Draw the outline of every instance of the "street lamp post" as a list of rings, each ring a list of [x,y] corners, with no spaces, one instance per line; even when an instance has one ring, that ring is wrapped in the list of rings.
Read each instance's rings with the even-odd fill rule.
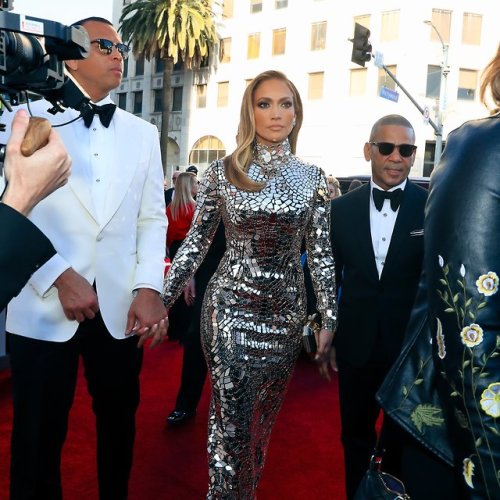
[[[425,20],[424,23],[430,25],[436,33],[442,46],[441,78],[440,79],[440,92],[437,113],[437,127],[439,129],[435,131],[436,138],[436,142],[434,158],[434,166],[436,166],[440,159],[442,151],[443,129],[443,117],[447,104],[447,77],[449,73],[448,58],[448,53],[449,45],[444,43],[443,38],[434,24],[430,20]]]

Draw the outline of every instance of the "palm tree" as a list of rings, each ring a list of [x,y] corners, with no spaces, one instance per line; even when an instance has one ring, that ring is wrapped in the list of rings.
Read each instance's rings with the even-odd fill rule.
[[[154,57],[159,57],[164,60],[163,75],[161,142],[162,161],[165,169],[167,163],[167,154],[169,119],[171,104],[171,80],[173,67],[180,59],[186,69],[198,69],[209,57],[218,41],[216,33],[212,8],[212,0],[138,0],[125,6],[122,12],[119,29],[125,42],[131,44],[135,56],[144,56],[148,61]]]

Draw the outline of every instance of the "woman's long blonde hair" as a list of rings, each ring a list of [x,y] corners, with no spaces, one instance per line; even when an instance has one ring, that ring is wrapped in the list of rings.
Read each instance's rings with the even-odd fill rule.
[[[253,181],[247,174],[252,158],[256,131],[253,107],[253,100],[255,92],[259,85],[265,81],[274,79],[283,81],[289,88],[293,96],[293,102],[295,113],[295,125],[290,133],[288,137],[292,153],[295,154],[298,136],[303,120],[303,111],[302,102],[298,91],[294,84],[281,72],[273,70],[269,70],[259,74],[250,82],[245,91],[242,100],[240,115],[240,120],[236,140],[237,146],[233,153],[224,159],[225,172],[226,180],[238,188],[249,191],[259,191],[265,184]]]
[[[482,76],[482,81],[480,89],[480,97],[481,101],[485,106],[489,107],[487,101],[487,94],[488,88],[491,92],[491,96],[494,103],[495,107],[491,109],[492,115],[500,111],[500,44],[499,44],[496,55],[488,64],[484,70]]]
[[[196,176],[190,173],[184,172],[179,174],[175,183],[175,194],[169,206],[172,217],[174,220],[186,213],[189,207],[195,204],[195,201],[192,194],[193,187],[197,181]]]

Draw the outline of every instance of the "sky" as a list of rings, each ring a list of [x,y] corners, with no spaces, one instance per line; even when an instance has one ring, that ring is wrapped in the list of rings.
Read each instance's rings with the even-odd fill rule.
[[[58,22],[67,25],[84,18],[91,16],[96,16],[103,17],[112,21],[112,16],[113,0],[14,0],[14,13],[27,15]]]

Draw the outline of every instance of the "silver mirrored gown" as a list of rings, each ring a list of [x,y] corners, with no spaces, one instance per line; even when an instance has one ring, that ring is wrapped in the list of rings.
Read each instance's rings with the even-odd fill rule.
[[[336,316],[334,265],[329,236],[330,208],[325,177],[319,168],[304,163],[290,152],[289,142],[285,142],[276,148],[255,147],[254,158],[248,173],[253,180],[266,182],[266,186],[259,192],[242,191],[226,181],[222,159],[211,164],[205,174],[197,196],[197,206],[191,230],[177,253],[164,285],[164,300],[167,307],[171,305],[200,264],[209,246],[221,216],[226,230],[227,250],[205,293],[202,320],[202,343],[208,366],[212,389],[208,442],[209,464],[209,490],[207,499],[252,499],[260,477],[273,424],[282,402],[301,346],[302,327],[306,319],[306,303],[304,281],[300,260],[302,242],[305,237],[309,265],[324,328],[335,330]]]

